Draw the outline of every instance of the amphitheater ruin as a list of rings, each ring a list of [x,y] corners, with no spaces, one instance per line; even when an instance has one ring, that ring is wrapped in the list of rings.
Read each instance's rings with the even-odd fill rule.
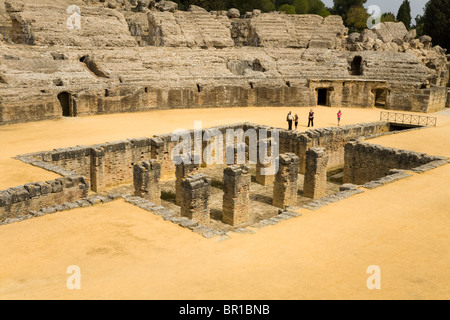
[[[239,12],[235,10],[209,12],[195,5],[182,12],[172,1],[133,0],[0,0],[0,243],[0,299],[131,299],[334,299],[449,298],[449,253],[450,103],[450,55],[430,38],[395,22],[380,23],[380,28],[350,34],[340,16],[291,15],[280,12]],[[71,290],[66,286],[68,265],[81,267],[82,290]],[[367,289],[367,266],[382,268],[382,290]],[[299,114],[298,130],[287,130],[286,113]],[[314,127],[307,127],[309,109],[315,111]],[[337,111],[342,111],[342,122],[336,123]]]
[[[429,36],[416,37],[415,30],[408,31],[402,23],[386,22],[376,29],[350,34],[339,16],[291,15],[253,11],[239,17],[230,12],[210,12],[192,5],[188,11],[178,11],[175,2],[131,1],[114,2],[78,1],[79,26],[68,28],[68,8],[48,2],[0,0],[0,48],[0,125],[70,117],[154,110],[158,109],[269,106],[375,108],[412,112],[432,113],[450,108],[450,64],[443,48],[433,45]],[[376,122],[317,129],[299,132],[245,122],[202,130],[200,137],[213,130],[216,140],[200,144],[203,152],[215,141],[238,153],[239,143],[229,146],[225,140],[227,130],[257,131],[258,148],[276,145],[279,168],[275,174],[260,174],[268,164],[250,160],[247,140],[242,140],[244,155],[239,161],[234,155],[223,164],[187,163],[175,164],[172,155],[175,144],[170,133],[87,146],[78,146],[19,155],[16,159],[63,176],[51,181],[30,183],[0,191],[0,223],[4,224],[50,213],[109,202],[119,198],[207,237],[227,237],[228,231],[251,232],[247,227],[261,227],[299,216],[300,208],[315,210],[323,206],[410,175],[407,171],[422,172],[446,164],[448,158],[373,145],[363,140],[409,130],[419,130],[425,126],[420,122],[398,123],[389,119]],[[261,129],[269,132],[269,137],[260,136]],[[277,135],[276,142],[271,136],[275,131]]]

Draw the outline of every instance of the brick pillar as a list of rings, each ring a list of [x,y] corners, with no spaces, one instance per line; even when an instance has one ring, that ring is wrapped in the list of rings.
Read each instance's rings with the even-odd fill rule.
[[[250,193],[251,175],[247,166],[245,165],[233,165],[224,169],[224,175],[223,180],[224,184],[223,188],[224,192],[223,199],[223,210],[222,221],[233,226],[249,221]]]
[[[299,157],[292,153],[286,153],[279,156],[279,169],[275,176],[273,195],[273,205],[283,209],[287,206],[295,206],[297,203],[298,181],[298,175],[300,159]]]
[[[176,178],[175,189],[176,199],[176,204],[180,206],[181,206],[182,198],[182,188],[181,184],[184,179],[190,175],[197,174],[199,168],[199,164],[195,164],[192,157],[191,158],[191,163],[189,164],[181,163],[176,165],[176,173],[175,171]]]
[[[306,153],[306,170],[305,175],[303,192],[303,196],[314,199],[323,198],[326,194],[327,176],[326,176],[328,161],[328,156],[327,156],[324,148],[310,148]]]
[[[258,153],[257,155],[258,159],[256,165],[256,183],[266,186],[267,185],[273,184],[273,183],[275,179],[275,172],[272,173],[274,174],[262,174],[261,169],[265,168],[269,168],[271,165],[270,163],[266,164],[262,163],[260,155],[260,148],[265,148],[266,151],[267,149],[267,157],[271,157],[271,151],[273,146],[276,142],[272,139],[268,138],[270,139],[263,139],[258,142]]]
[[[133,175],[134,181],[135,195],[146,199],[153,203],[160,205],[161,203],[161,187],[159,182],[161,175],[161,167],[160,163],[155,160],[151,160],[148,162],[143,162],[139,164],[134,165]]]
[[[196,220],[200,224],[209,226],[210,222],[210,216],[209,199],[211,192],[211,181],[205,174],[194,174],[196,175],[191,175],[184,179],[181,184],[182,190],[181,216],[186,217],[192,220]]]
[[[96,192],[100,192],[106,189],[104,172],[105,168],[104,158],[105,154],[101,148],[95,148],[91,150],[90,176],[91,190]]]

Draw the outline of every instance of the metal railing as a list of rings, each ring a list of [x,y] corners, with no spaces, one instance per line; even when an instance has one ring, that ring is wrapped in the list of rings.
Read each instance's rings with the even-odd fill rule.
[[[419,126],[432,126],[436,127],[437,123],[437,118],[435,117],[424,116],[411,114],[407,114],[390,112],[380,112],[380,121],[384,121],[401,124],[407,124]]]

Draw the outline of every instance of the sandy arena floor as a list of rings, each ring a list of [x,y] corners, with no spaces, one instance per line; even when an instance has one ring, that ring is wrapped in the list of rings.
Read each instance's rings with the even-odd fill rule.
[[[234,234],[226,241],[205,238],[120,200],[93,207],[62,212],[0,227],[0,299],[450,299],[450,164],[423,174],[419,174],[377,189],[371,190],[314,211],[302,210],[302,216],[257,230],[253,235]],[[0,127],[0,189],[36,181],[56,178],[56,175],[11,159],[18,154],[79,145],[84,145],[170,132],[178,128],[193,129],[194,120],[202,120],[204,127],[246,121],[284,127],[287,110],[298,113],[301,120],[299,130],[304,131],[309,108],[234,108],[230,109],[178,110],[73,118]],[[450,115],[438,114],[438,127],[376,138],[372,143],[450,157]],[[380,109],[343,109],[342,125],[379,120]],[[335,126],[337,108],[315,108],[317,127]],[[81,290],[69,290],[66,285],[68,265],[78,265],[81,270]],[[381,270],[381,290],[369,290],[365,284],[369,275],[366,271],[369,265],[378,265]]]

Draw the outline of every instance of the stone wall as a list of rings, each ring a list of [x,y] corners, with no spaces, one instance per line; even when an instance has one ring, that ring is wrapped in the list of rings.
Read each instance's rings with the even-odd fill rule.
[[[344,175],[343,179],[344,183],[348,183],[360,185],[373,181],[388,175],[392,169],[397,169],[406,170],[420,167],[436,161],[440,162],[445,160],[445,158],[426,155],[426,154],[392,148],[361,142],[352,141],[345,145],[345,156]]]
[[[0,221],[22,215],[27,214],[31,211],[35,210],[37,211],[43,208],[74,201],[82,199],[87,196],[89,189],[89,185],[83,177],[73,177],[64,177],[49,181],[32,183],[0,191]]]
[[[43,152],[27,155],[37,161],[47,163],[57,167],[54,171],[58,173],[58,168],[65,169],[77,174],[82,175],[91,186],[91,189],[98,192],[110,187],[122,184],[131,184],[133,180],[133,165],[140,162],[151,158],[150,147],[150,139],[145,138],[112,142],[90,146],[81,146],[69,148],[62,148],[47,152]]]
[[[300,159],[300,172],[305,174],[306,152],[310,147],[325,147],[328,158],[328,170],[332,170],[337,168],[341,168],[344,164],[344,147],[346,143],[355,138],[365,137],[385,133],[390,131],[390,125],[386,122],[374,122],[372,123],[360,123],[362,124],[335,127],[312,129],[302,133],[293,131],[280,130],[280,153],[291,152],[295,153]]]

